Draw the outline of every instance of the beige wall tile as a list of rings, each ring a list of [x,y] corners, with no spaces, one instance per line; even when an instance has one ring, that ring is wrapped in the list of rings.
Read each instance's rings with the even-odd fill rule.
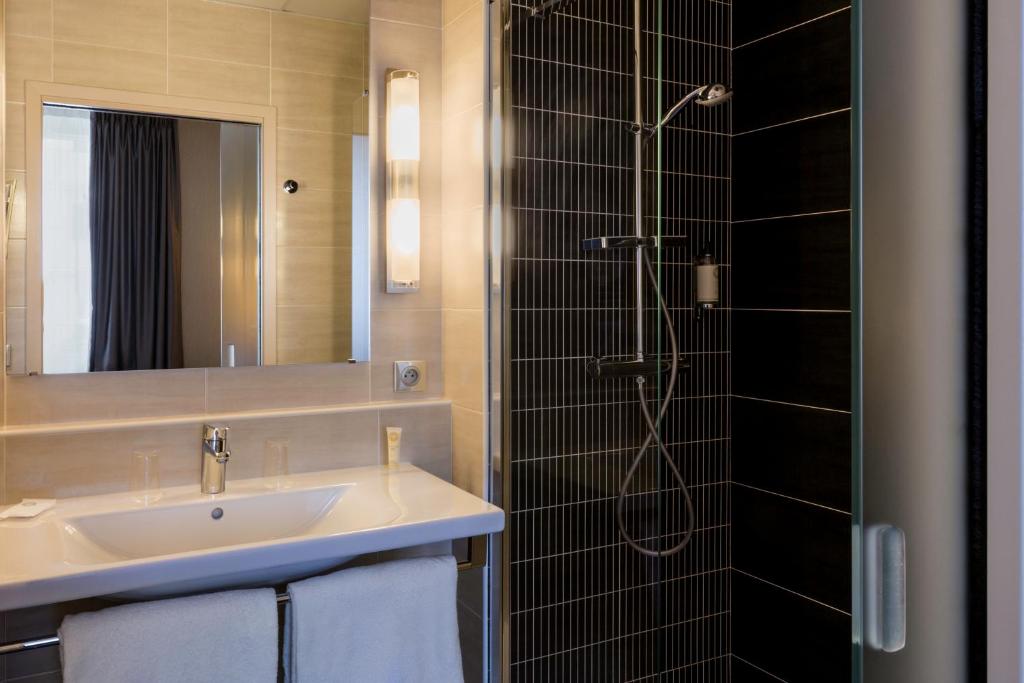
[[[277,68],[361,79],[365,74],[365,57],[367,41],[366,27],[361,25],[327,21],[296,15],[272,13],[272,67]]]
[[[26,109],[24,104],[8,102],[6,106],[6,138],[7,146],[5,156],[6,168],[13,171],[24,171],[26,167],[26,159],[25,155],[26,147],[25,113]]]
[[[204,369],[190,369],[186,370],[164,371],[113,372],[72,375],[49,375],[26,377],[9,377],[7,381],[7,421],[8,425],[148,417],[202,413],[204,409]]]
[[[347,307],[327,306],[280,306],[277,310],[277,363],[281,365],[315,364],[326,363],[345,363],[351,356],[351,341],[352,335],[350,311]]]
[[[52,0],[6,0],[5,10],[6,34],[43,37],[48,38],[52,36]]]
[[[282,128],[354,134],[354,103],[362,101],[366,84],[363,78],[347,78],[275,69],[273,73],[272,94],[272,104],[278,108],[278,126]]]
[[[278,248],[277,253],[278,283],[277,300],[278,306],[312,306],[347,307],[351,305],[351,250],[320,247],[287,246]]]
[[[54,81],[59,82],[144,92],[165,93],[167,81],[167,60],[163,54],[159,54],[61,42],[54,42]]]
[[[259,104],[269,104],[270,78],[270,68],[222,62],[178,56],[169,57],[168,82],[169,93],[174,95]]]
[[[6,308],[6,343],[11,345],[12,349],[11,368],[7,371],[12,375],[20,375],[26,373],[26,309],[22,307]]]
[[[277,246],[314,246],[352,248],[352,193],[348,191],[316,190],[307,188],[297,193],[278,197]]]
[[[208,411],[213,412],[225,412],[369,402],[369,364],[361,363],[286,367],[282,366],[238,368],[220,368],[208,370]]]
[[[372,314],[372,348],[371,371],[372,386],[371,393],[373,400],[414,400],[442,395],[444,371],[442,365],[441,340],[441,312],[437,310],[375,310]],[[393,362],[397,360],[423,360],[427,362],[427,384],[424,392],[397,393],[393,391]]]
[[[26,234],[26,181],[25,173],[21,171],[8,171],[6,175],[7,182],[14,181],[17,183],[14,199],[14,203],[11,221],[8,226],[9,236],[13,238],[24,238]]]
[[[443,166],[443,203],[445,212],[462,211],[483,206],[485,189],[483,108],[482,105],[465,111],[446,119],[444,123]]]
[[[483,310],[487,292],[484,246],[485,227],[483,208],[468,211],[447,213],[444,219],[442,256],[443,266],[443,306],[447,309]]]
[[[6,63],[6,100],[14,102],[24,102],[25,96],[24,85],[26,81],[50,81],[52,74],[52,41],[48,39],[17,36],[7,36],[5,53]]]
[[[421,124],[421,156],[420,179],[421,209],[424,215],[440,216],[443,211],[442,176],[443,164],[443,128],[441,119],[424,119]]]
[[[232,455],[228,470],[229,480],[235,480],[264,476],[265,446],[268,439],[287,441],[289,473],[298,473],[379,464],[378,410],[370,409],[358,412],[324,415],[233,420],[226,423],[231,429],[229,440]]]
[[[50,497],[63,498],[130,490],[131,456],[134,450],[158,450],[160,457],[160,486],[173,486],[199,482],[200,462],[201,421],[193,425],[162,426],[70,434],[57,434],[7,437],[7,483],[9,495],[17,499],[28,497]]]
[[[280,183],[289,178],[295,179],[300,185],[300,192],[306,188],[334,190],[351,188],[352,168],[351,137],[346,135],[285,130],[280,130],[278,136],[278,178]]]
[[[486,490],[484,478],[486,470],[487,457],[485,435],[485,418],[482,413],[456,406],[452,406],[454,483],[465,490],[482,497]]]
[[[443,21],[446,26],[458,18],[467,10],[475,5],[479,5],[482,0],[443,0]]]
[[[0,505],[4,505],[8,504],[6,494],[6,470],[5,440],[0,438]],[[3,629],[3,619],[0,615],[0,629]]]
[[[167,52],[167,0],[53,0],[54,39],[163,54]]]
[[[447,481],[452,481],[452,434],[451,411],[448,405],[385,409],[380,412],[379,446],[380,462],[386,461],[387,449],[385,427],[398,427],[402,429],[400,461],[413,464]]]
[[[442,4],[440,0],[373,0],[370,17],[432,27],[440,27],[442,23]]]
[[[477,3],[445,28],[443,60],[444,76],[444,106],[446,115],[456,114],[483,103],[484,87],[485,54],[483,25],[483,6]]]
[[[270,12],[202,0],[168,0],[168,8],[169,54],[261,66],[270,66]]]
[[[8,307],[22,307],[26,305],[25,295],[26,289],[26,239],[10,239],[7,246],[6,281],[6,302]]]
[[[371,63],[370,82],[374,84],[384,84],[387,71],[396,68],[417,70],[420,75],[421,118],[424,122],[441,120],[442,88],[443,79],[441,53],[442,45],[442,30],[386,21],[372,20],[370,32],[370,57]],[[385,110],[384,104],[386,97],[385,88],[377,87],[374,92],[376,110],[382,117]]]
[[[456,405],[481,412],[483,408],[484,382],[483,378],[484,358],[484,319],[482,311],[445,310],[443,314],[443,348],[445,379],[445,395]]]

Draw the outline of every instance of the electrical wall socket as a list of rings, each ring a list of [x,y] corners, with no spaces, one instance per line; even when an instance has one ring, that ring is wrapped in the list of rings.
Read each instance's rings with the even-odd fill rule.
[[[426,361],[418,360],[413,361],[396,361],[394,364],[394,392],[420,392],[424,391],[427,383],[427,373]]]

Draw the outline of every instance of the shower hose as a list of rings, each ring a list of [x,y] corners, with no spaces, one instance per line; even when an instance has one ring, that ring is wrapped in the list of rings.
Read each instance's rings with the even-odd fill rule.
[[[693,535],[695,523],[695,513],[692,498],[685,481],[662,439],[658,427],[670,406],[678,376],[678,342],[669,310],[662,294],[650,260],[645,252],[640,251],[647,275],[657,295],[660,311],[665,320],[671,353],[670,374],[666,392],[657,412],[657,419],[653,418],[647,403],[644,376],[636,376],[640,406],[648,432],[623,480],[617,501],[616,514],[619,530],[627,544],[639,553],[649,557],[664,557],[674,555],[686,547]],[[685,502],[687,523],[682,539],[676,544],[666,549],[653,549],[643,546],[628,533],[625,522],[625,508],[629,487],[652,443],[666,462],[674,478],[678,483]]]

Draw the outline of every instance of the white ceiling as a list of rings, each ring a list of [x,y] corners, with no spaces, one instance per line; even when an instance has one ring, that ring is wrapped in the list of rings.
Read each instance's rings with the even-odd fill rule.
[[[368,23],[369,15],[369,0],[219,0],[235,4],[300,14],[329,19],[363,24]]]

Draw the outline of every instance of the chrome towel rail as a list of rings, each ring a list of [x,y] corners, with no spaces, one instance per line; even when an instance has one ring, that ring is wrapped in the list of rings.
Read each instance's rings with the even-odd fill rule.
[[[44,637],[17,642],[4,644],[0,644],[0,656],[49,647],[59,645],[60,639],[58,635],[52,635]],[[276,595],[276,600],[278,604],[287,603],[290,599],[287,593],[280,593]]]
[[[60,639],[58,635],[52,635],[13,643],[0,644],[0,656],[44,648],[59,645]],[[486,535],[469,538],[469,560],[458,564],[458,570],[461,571],[483,567],[486,563]],[[277,604],[283,604],[289,602],[289,597],[287,593],[277,593],[276,598]]]

